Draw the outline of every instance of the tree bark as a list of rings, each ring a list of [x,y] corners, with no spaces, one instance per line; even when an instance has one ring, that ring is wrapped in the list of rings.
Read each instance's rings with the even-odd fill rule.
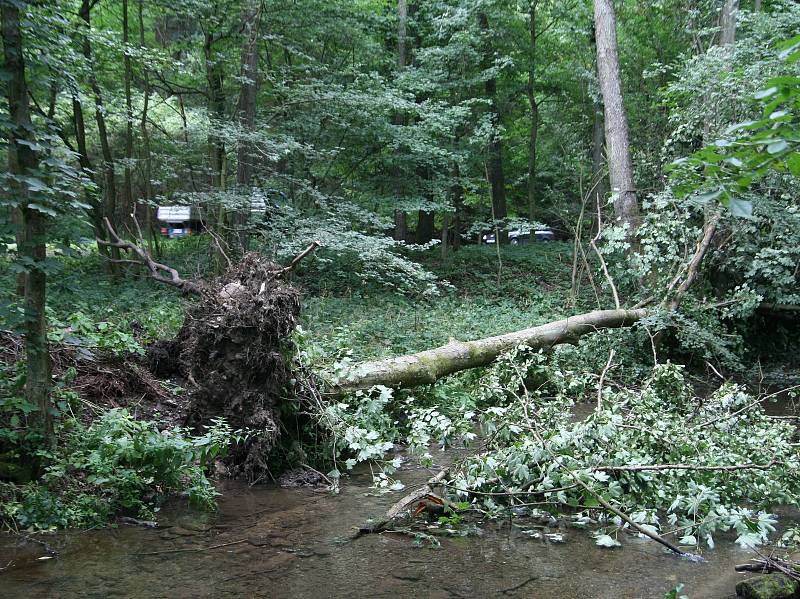
[[[442,225],[441,242],[441,254],[442,260],[447,260],[449,247],[449,230],[450,226],[451,214],[448,210],[443,213]]]
[[[143,65],[142,73],[143,85],[143,106],[140,123],[140,128],[142,139],[142,146],[144,173],[144,183],[143,187],[146,213],[145,226],[147,231],[149,248],[151,252],[159,253],[158,235],[153,224],[153,212],[154,194],[152,182],[152,157],[148,124],[148,115],[151,90],[150,86],[149,71],[146,65]],[[137,0],[140,48],[145,49],[145,41],[143,11],[143,0]]]
[[[634,234],[639,224],[639,208],[633,178],[633,170],[630,152],[627,116],[624,107],[617,48],[616,21],[612,0],[594,0],[594,12],[599,82],[603,99],[608,162],[611,190],[614,197],[614,206],[616,218],[629,227],[628,232],[629,237]]]
[[[434,213],[420,210],[418,212],[418,220],[416,234],[416,244],[424,244],[429,242],[433,239],[434,227]]]
[[[401,72],[405,69],[407,58],[407,29],[408,9],[407,0],[398,0],[397,11],[398,16],[397,45],[397,63],[398,71]],[[405,211],[395,209],[394,214],[395,225],[394,234],[394,239],[398,241],[405,241],[407,237],[407,215]],[[396,123],[400,125],[404,124],[404,119],[400,114],[396,119]],[[398,182],[396,187],[401,187]]]
[[[123,57],[124,71],[124,88],[126,112],[125,151],[125,161],[123,179],[122,208],[124,216],[131,214],[135,211],[131,164],[133,157],[133,117],[131,91],[132,69],[130,57],[128,53],[129,35],[129,23],[128,0],[122,0],[122,22],[124,53]]]
[[[260,16],[259,3],[251,2],[245,8],[242,16],[243,28],[243,38],[241,52],[241,83],[239,103],[239,123],[245,136],[255,129],[256,101],[258,86],[258,40]],[[237,185],[244,193],[252,183],[254,169],[253,158],[254,151],[252,143],[244,138],[239,140],[237,155]],[[236,213],[234,220],[239,251],[243,253],[248,249],[249,237],[246,228],[251,208],[247,205]]]
[[[725,0],[721,17],[720,45],[725,46],[734,45],[737,25],[737,18],[739,6],[739,0]]]
[[[497,101],[497,81],[495,76],[489,76],[485,83],[485,93],[490,102],[490,118],[492,125],[491,138],[488,145],[487,176],[490,185],[494,220],[499,221],[507,218],[507,209],[502,148],[502,143],[499,132],[501,118]],[[479,13],[479,20],[480,26],[488,41],[490,35],[488,18],[485,13]],[[503,244],[508,243],[508,231],[503,227],[499,227],[499,237],[497,242]],[[491,44],[487,41],[485,51],[487,59],[492,57],[493,51]],[[487,60],[487,65],[491,61]]]
[[[446,345],[414,354],[365,363],[353,367],[342,375],[335,383],[335,388],[339,393],[353,390],[369,388],[375,385],[412,387],[432,383],[449,374],[472,368],[489,365],[503,353],[523,344],[534,349],[548,348],[558,344],[576,342],[579,337],[601,329],[627,327],[646,316],[648,310],[642,309],[629,310],[618,309],[596,311],[512,333],[469,342],[451,341]]]
[[[221,67],[218,63],[218,57],[214,48],[215,40],[213,32],[206,32],[204,39],[204,55],[206,67],[206,75],[208,87],[208,107],[211,118],[221,122],[224,118],[225,104],[223,85],[223,73]],[[216,124],[212,123],[209,135],[211,178],[211,187],[222,188],[225,147],[224,142],[214,131]]]
[[[528,75],[527,93],[531,115],[531,126],[528,144],[528,177],[527,184],[528,206],[528,220],[534,223],[536,215],[536,151],[539,123],[539,108],[535,93],[536,80],[537,38],[536,28],[537,18],[537,6],[538,0],[531,0],[529,8],[530,61]]]
[[[104,203],[101,216],[97,220],[107,217],[115,222],[117,215],[117,195],[114,163],[105,120],[105,109],[102,97],[102,93],[95,74],[89,32],[91,25],[91,0],[82,0],[79,15],[84,22],[85,29],[82,42],[82,48],[89,70],[89,82],[94,96],[95,106],[95,120],[97,125],[103,161],[104,195]],[[114,261],[120,259],[119,249],[111,247],[111,256]],[[118,274],[117,263],[112,261],[109,267],[112,275]]]
[[[453,251],[458,251],[461,246],[461,213],[463,208],[464,190],[460,180],[460,169],[458,163],[454,163],[452,174],[454,182],[451,188],[451,197],[454,210],[453,219],[453,228],[454,232],[453,243]]]
[[[15,193],[20,200],[17,224],[22,230],[18,252],[26,263],[24,298],[24,335],[26,366],[25,395],[27,402],[37,407],[36,418],[49,447],[54,441],[49,393],[51,382],[51,363],[47,339],[46,302],[46,216],[30,206],[36,200],[26,186],[15,184]],[[40,161],[36,149],[36,141],[30,116],[23,49],[20,7],[25,7],[25,2],[3,1],[2,6],[2,31],[6,95],[9,115],[13,130],[8,143],[8,168],[11,175],[36,177]]]

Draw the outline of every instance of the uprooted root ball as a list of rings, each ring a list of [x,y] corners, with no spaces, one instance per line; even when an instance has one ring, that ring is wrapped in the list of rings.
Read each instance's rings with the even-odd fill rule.
[[[238,263],[227,270],[224,274],[187,313],[182,330],[174,341],[154,347],[151,353],[151,365],[168,370],[175,361],[180,372],[189,382],[192,392],[188,415],[189,424],[198,428],[216,417],[224,417],[233,428],[249,429],[253,434],[249,441],[235,448],[227,460],[232,474],[245,476],[251,481],[259,479],[267,472],[267,461],[280,433],[278,410],[280,398],[290,377],[290,372],[281,353],[283,342],[295,327],[300,307],[300,293],[278,276],[279,266],[254,253],[249,253]]]

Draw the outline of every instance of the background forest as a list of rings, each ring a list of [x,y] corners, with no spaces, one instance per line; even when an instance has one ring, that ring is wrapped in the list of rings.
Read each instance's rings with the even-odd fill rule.
[[[360,461],[376,463],[375,487],[400,490],[393,448],[411,448],[432,464],[429,445],[484,440],[480,451],[447,475],[460,503],[494,516],[524,495],[542,494],[555,512],[606,511],[595,534],[598,545],[615,546],[619,529],[660,530],[684,546],[713,545],[712,532],[733,529],[744,546],[764,542],[774,528],[769,506],[798,503],[796,430],[791,419],[772,419],[762,406],[796,381],[800,272],[800,4],[789,0],[518,1],[506,0],[62,0],[48,2],[1,0],[3,21],[3,144],[9,155],[0,207],[0,366],[0,518],[12,529],[82,526],[125,513],[151,517],[164,494],[177,491],[212,507],[216,491],[208,475],[214,461],[234,459],[251,482],[299,464],[313,464],[332,486]],[[261,362],[280,373],[280,405],[265,422],[200,417],[213,401],[181,411],[205,381],[162,376],[151,348],[190,329],[205,304],[187,298],[202,280],[219,282],[228,309],[254,276],[289,316],[268,332],[257,319],[248,326],[280,339]],[[549,353],[520,346],[487,368],[427,380],[425,388],[396,390],[392,384],[348,393],[356,363],[509,332],[603,307],[628,311],[608,330]],[[200,208],[201,235],[167,240],[155,210],[176,204]],[[283,271],[271,271],[249,253],[286,265],[314,241],[319,247]],[[515,232],[553,231],[555,241],[519,243]],[[598,406],[586,422],[567,417],[575,402]],[[303,292],[302,299],[275,282],[278,274]],[[639,473],[647,464],[672,474]],[[104,365],[90,374],[83,359]]]

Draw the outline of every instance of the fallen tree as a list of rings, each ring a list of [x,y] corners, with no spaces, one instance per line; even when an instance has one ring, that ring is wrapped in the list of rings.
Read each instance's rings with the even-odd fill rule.
[[[617,309],[595,311],[511,333],[467,342],[452,340],[443,346],[413,354],[364,363],[354,366],[335,381],[335,389],[337,393],[369,388],[376,385],[409,387],[433,383],[446,376],[464,370],[489,365],[502,354],[520,345],[526,345],[535,349],[548,348],[558,344],[575,343],[581,336],[600,330],[630,326],[647,315],[647,309]]]

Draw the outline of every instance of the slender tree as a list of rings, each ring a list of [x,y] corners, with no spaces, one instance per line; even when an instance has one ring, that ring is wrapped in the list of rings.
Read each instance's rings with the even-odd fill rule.
[[[407,0],[398,0],[397,11],[398,20],[397,37],[397,68],[400,73],[406,68],[407,52],[407,31],[408,9]],[[396,240],[404,241],[407,236],[407,213],[403,210],[395,209],[394,214],[395,221],[394,238]],[[404,120],[403,116],[398,114],[395,120],[397,125],[402,125]]]
[[[723,46],[731,46],[735,41],[737,22],[737,18],[739,6],[739,0],[725,0],[721,16],[720,31],[720,44]]]
[[[486,175],[491,188],[493,218],[497,221],[507,218],[507,210],[502,142],[499,131],[501,119],[497,98],[497,77],[493,73],[485,79],[485,93],[490,105],[490,118],[492,126],[492,131],[487,150]],[[490,41],[491,33],[487,13],[481,12],[478,16],[480,27],[485,37],[484,43],[487,67],[491,67],[493,54],[493,49]],[[498,243],[508,243],[508,231],[500,227]]]
[[[530,54],[527,85],[526,89],[530,110],[530,130],[528,144],[528,171],[527,176],[528,217],[531,222],[535,221],[536,213],[536,178],[537,142],[540,118],[539,113],[539,106],[536,96],[536,72],[537,50],[537,10],[538,0],[531,0],[529,6],[529,26]]]

